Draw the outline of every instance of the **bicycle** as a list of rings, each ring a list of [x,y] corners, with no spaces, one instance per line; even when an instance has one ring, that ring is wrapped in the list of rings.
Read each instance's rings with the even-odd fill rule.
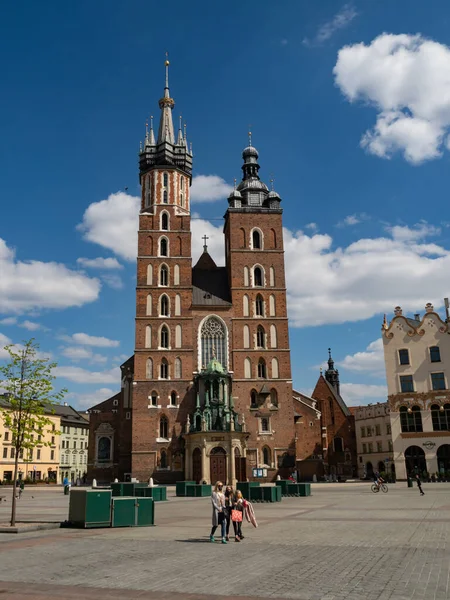
[[[378,493],[380,490],[380,488],[383,493],[387,493],[388,491],[388,486],[384,483],[378,484],[374,483],[371,487],[371,491],[374,493]]]

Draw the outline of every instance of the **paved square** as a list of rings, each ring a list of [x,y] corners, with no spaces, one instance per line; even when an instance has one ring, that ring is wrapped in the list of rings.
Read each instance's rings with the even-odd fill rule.
[[[405,482],[389,486],[389,494],[372,494],[369,484],[313,484],[313,495],[308,498],[284,498],[281,504],[255,504],[259,526],[256,530],[246,523],[243,528],[245,539],[242,543],[212,544],[208,541],[211,513],[209,498],[175,498],[171,490],[169,502],[156,504],[156,527],[146,528],[82,530],[61,529],[16,535],[0,534],[0,597],[5,598],[109,598],[194,599],[222,595],[230,597],[292,598],[304,600],[405,600],[410,599],[441,600],[450,598],[449,576],[450,566],[450,484],[425,484],[426,496],[420,497],[417,488],[407,489]],[[68,502],[60,490],[28,490],[19,505],[19,518],[49,520],[66,519]],[[0,522],[8,519],[9,499],[0,505]]]

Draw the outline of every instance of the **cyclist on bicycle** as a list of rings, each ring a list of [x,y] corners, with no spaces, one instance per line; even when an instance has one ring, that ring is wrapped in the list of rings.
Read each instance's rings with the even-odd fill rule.
[[[380,471],[374,471],[373,476],[373,478],[374,484],[380,487],[383,482],[384,484],[384,481],[381,476],[379,472]]]

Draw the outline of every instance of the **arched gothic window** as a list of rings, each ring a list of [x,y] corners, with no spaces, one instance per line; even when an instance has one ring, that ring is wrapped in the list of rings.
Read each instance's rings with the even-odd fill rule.
[[[160,256],[168,257],[168,243],[167,239],[163,237],[163,238],[160,239]]]
[[[259,267],[255,267],[253,272],[254,278],[254,286],[258,287],[262,287],[263,285],[263,276],[262,269]]]
[[[159,437],[167,439],[168,437],[168,421],[167,417],[163,416],[162,416],[160,420],[160,426]]]
[[[178,379],[180,379],[182,375],[182,363],[180,358],[178,356],[175,360],[174,369],[174,377]]]
[[[257,394],[256,390],[252,390],[251,393],[251,407],[253,408],[257,407],[258,404],[257,399]]]
[[[169,301],[168,296],[164,295],[161,297],[160,306],[160,315],[163,316],[169,316]]]
[[[271,403],[273,407],[278,407],[278,395],[276,389],[272,388],[270,392]]]
[[[162,264],[160,270],[160,285],[163,286],[168,286],[169,278],[169,272],[168,267],[164,264]]]
[[[160,336],[160,347],[163,348],[169,348],[169,331],[167,326],[163,325],[161,329]]]
[[[167,460],[167,453],[165,450],[161,450],[160,457],[160,468],[163,469],[167,469],[168,465]]]
[[[169,375],[169,368],[167,359],[163,358],[161,362],[160,369],[160,378],[163,379],[168,379]]]
[[[161,229],[167,231],[169,228],[169,218],[167,213],[165,211],[161,216]]]
[[[261,249],[262,245],[261,234],[259,230],[255,229],[252,233],[252,245],[253,249]]]
[[[177,393],[174,391],[172,391],[170,397],[170,405],[172,406],[176,406],[177,404]]]
[[[270,466],[270,447],[269,449],[266,445],[263,449],[263,464],[269,466]]]
[[[258,363],[258,378],[261,378],[266,379],[267,377],[267,370],[265,360],[262,358],[261,358]]]
[[[216,317],[212,316],[205,320],[201,326],[200,336],[201,340],[201,368],[206,367],[211,360],[215,357],[226,370],[228,364],[227,345],[227,332],[226,327],[223,322]]]
[[[256,298],[255,305],[255,310],[256,316],[264,316],[264,302],[263,298],[259,293]]]
[[[153,362],[151,358],[148,358],[146,362],[146,378],[148,379],[152,379],[153,377]]]
[[[261,324],[259,325],[257,329],[257,344],[256,344],[258,348],[265,348],[265,331]]]

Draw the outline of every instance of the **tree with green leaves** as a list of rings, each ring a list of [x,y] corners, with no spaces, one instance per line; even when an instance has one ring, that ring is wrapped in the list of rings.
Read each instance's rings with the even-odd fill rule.
[[[57,365],[48,358],[41,358],[39,354],[39,347],[33,338],[19,346],[9,345],[4,348],[9,355],[6,364],[0,365],[0,384],[6,393],[4,408],[0,410],[0,416],[3,420],[5,426],[11,433],[15,455],[11,518],[10,522],[11,526],[15,526],[16,518],[16,485],[18,474],[19,456],[24,455],[28,456],[31,450],[39,445],[49,446],[50,442],[45,440],[44,432],[60,433],[51,431],[54,424],[49,417],[54,411],[53,406],[60,403],[64,396],[66,390],[55,391],[53,387],[53,370]]]

